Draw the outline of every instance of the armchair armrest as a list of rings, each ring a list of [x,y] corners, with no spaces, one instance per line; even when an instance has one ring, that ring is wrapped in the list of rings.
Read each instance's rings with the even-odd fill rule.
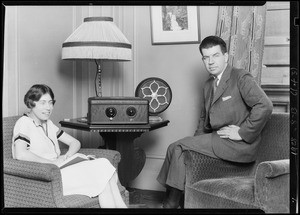
[[[118,164],[121,160],[121,156],[119,152],[114,150],[103,149],[85,148],[81,148],[78,152],[86,155],[90,155],[88,154],[94,155],[98,158],[107,158],[116,168],[118,165]]]
[[[290,173],[290,164],[289,159],[285,159],[281,160],[269,161],[262,162],[257,166],[256,175],[256,177],[260,177],[273,178],[282,175]]]
[[[22,161],[14,159],[4,159],[4,174],[13,175],[19,177],[31,179],[36,180],[47,181],[49,182],[55,179],[60,179],[61,177],[60,169],[56,165],[48,163],[40,163],[36,162]],[[79,153],[88,154],[92,154],[97,156],[95,157],[102,157],[106,158],[111,161],[116,168],[121,159],[120,153],[116,151],[112,150],[91,149],[85,148],[84,149],[80,149]]]
[[[23,161],[12,159],[5,159],[4,162],[4,174],[6,174],[24,178],[32,179],[34,180],[47,181],[49,182],[54,180],[55,179],[61,178],[60,170],[59,169],[56,165],[48,163],[39,163],[35,162]]]
[[[290,179],[289,175],[290,171],[289,164],[289,159],[284,159],[282,160],[270,161],[266,161],[259,164],[256,171],[255,176],[255,201],[257,205],[265,211],[272,213],[276,212],[277,213],[281,212],[284,213],[289,212],[289,187]]]

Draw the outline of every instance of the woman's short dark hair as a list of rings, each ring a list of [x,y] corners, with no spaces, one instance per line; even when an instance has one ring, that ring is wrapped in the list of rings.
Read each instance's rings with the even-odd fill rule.
[[[35,107],[35,102],[39,101],[42,96],[46,94],[49,94],[51,97],[54,103],[55,103],[54,96],[54,94],[52,90],[49,86],[42,84],[36,84],[31,87],[25,95],[24,98],[24,102],[27,107],[31,109],[31,108]]]
[[[203,49],[211,48],[211,47],[215,46],[220,45],[221,49],[221,50],[223,54],[227,52],[227,49],[225,41],[221,38],[217,36],[209,36],[205,38],[204,38],[199,46],[199,48],[201,55],[203,55],[202,50]]]

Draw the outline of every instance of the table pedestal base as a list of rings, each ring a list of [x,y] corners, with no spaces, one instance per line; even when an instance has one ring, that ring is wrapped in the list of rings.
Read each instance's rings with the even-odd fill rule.
[[[107,149],[117,150],[121,155],[121,160],[119,164],[118,170],[118,174],[120,182],[123,186],[127,187],[129,182],[135,179],[139,175],[145,164],[146,156],[144,150],[138,147],[138,145],[134,140],[140,136],[143,132],[119,133],[100,133],[103,138],[105,142]]]
[[[136,178],[139,175],[145,164],[146,158],[145,153],[142,149],[138,147],[138,144],[134,142],[136,138],[140,137],[142,133],[151,131],[168,125],[169,120],[165,120],[156,122],[150,122],[147,124],[142,125],[128,124],[115,125],[95,124],[88,124],[86,118],[74,118],[76,119],[71,119],[60,121],[61,126],[66,128],[77,129],[91,132],[98,132],[104,139],[106,148],[119,151],[121,155],[121,160],[118,167],[118,173],[120,182],[123,186],[128,187],[129,182]]]

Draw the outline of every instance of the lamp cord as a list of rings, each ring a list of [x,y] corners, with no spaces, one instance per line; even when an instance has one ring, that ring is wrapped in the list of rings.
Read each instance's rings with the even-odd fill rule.
[[[97,66],[97,71],[95,77],[95,88],[96,96],[98,97],[102,97],[102,93],[101,78],[101,64],[100,60],[95,59],[95,62]]]

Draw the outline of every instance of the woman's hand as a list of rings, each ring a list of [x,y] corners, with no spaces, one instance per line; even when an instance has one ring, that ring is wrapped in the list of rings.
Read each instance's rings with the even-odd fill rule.
[[[65,132],[59,137],[59,141],[60,141],[69,146],[69,148],[66,154],[68,158],[69,157],[73,155],[78,152],[81,146],[81,143],[76,139],[70,135]]]
[[[64,155],[60,155],[57,159],[52,162],[54,164],[58,166],[60,165],[58,164],[60,164],[64,161],[66,160],[66,156]]]
[[[64,155],[63,155],[65,160],[69,158],[70,157],[72,156],[67,153]]]

